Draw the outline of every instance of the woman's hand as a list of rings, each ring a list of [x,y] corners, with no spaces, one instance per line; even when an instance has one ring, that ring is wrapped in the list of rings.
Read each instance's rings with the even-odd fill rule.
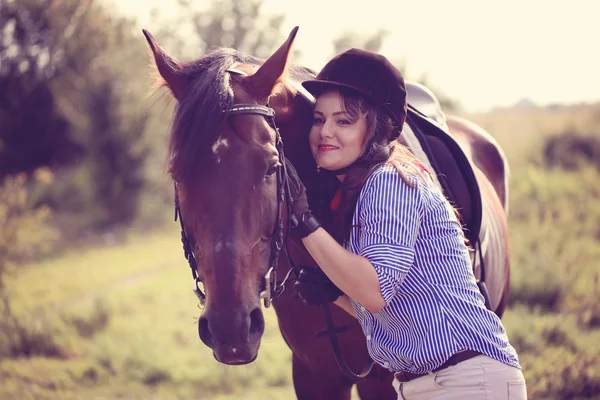
[[[375,269],[368,259],[347,250],[338,243],[324,229],[320,229],[320,224],[313,216],[308,204],[305,187],[300,180],[295,169],[288,160],[284,160],[291,197],[291,206],[292,217],[290,223],[291,227],[298,233],[304,245],[312,257],[332,282],[334,282],[333,286],[366,308],[372,313],[376,313],[387,304],[381,293],[379,279]],[[325,301],[332,301],[339,297],[340,292],[331,300],[325,296]],[[307,298],[312,296],[306,293]],[[352,314],[351,310],[345,309]]]
[[[323,272],[320,268],[307,267],[303,267],[300,271],[296,282],[294,286],[301,299],[308,305],[320,305],[336,301],[343,293]]]
[[[304,238],[318,229],[321,225],[312,214],[308,204],[306,193],[306,189],[299,177],[295,169],[289,160],[284,159],[286,173],[289,186],[291,201],[291,209],[292,215],[291,226],[298,231],[300,238]]]

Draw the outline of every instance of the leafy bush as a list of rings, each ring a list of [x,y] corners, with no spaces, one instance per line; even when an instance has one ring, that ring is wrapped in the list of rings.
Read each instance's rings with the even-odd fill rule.
[[[600,137],[592,135],[583,134],[573,130],[571,130],[560,134],[548,137],[545,141],[543,151],[543,165],[550,167],[556,167],[568,170],[575,170],[587,165],[593,165],[600,171]]]
[[[128,357],[124,362],[122,368],[123,370],[130,379],[134,379],[140,381],[146,385],[152,386],[172,380],[171,374],[162,368],[155,366],[150,362],[144,361],[135,357]]]
[[[57,240],[56,230],[51,225],[52,214],[49,208],[45,206],[35,206],[41,190],[52,182],[52,174],[46,169],[38,169],[30,176],[23,174],[6,178],[0,188],[0,294],[4,287],[4,279],[9,270],[13,269],[16,263],[37,258],[48,254],[53,250]]]
[[[67,351],[59,343],[57,339],[58,334],[56,330],[49,325],[45,320],[35,320],[15,317],[10,308],[7,297],[4,297],[0,310],[2,317],[0,321],[0,359],[5,358],[13,358],[39,356],[64,359],[67,358]]]
[[[149,370],[143,378],[143,383],[147,385],[152,386],[160,384],[166,382],[173,380],[172,379],[171,375],[166,371],[162,369],[158,368],[154,368]]]
[[[511,304],[520,303],[550,311],[565,311],[565,305],[578,296],[591,291],[594,273],[599,273],[597,260],[600,256],[600,236],[598,232],[600,224],[600,187],[597,183],[600,179],[600,170],[587,166],[578,171],[566,171],[559,169],[547,170],[531,165],[519,171],[513,171],[513,181],[511,196],[511,214],[509,218],[509,235],[511,251]]]
[[[573,340],[565,330],[558,326],[553,326],[549,327],[546,327],[542,330],[541,335],[547,345],[552,346],[559,347],[563,347],[575,352],[577,351],[577,346]]]
[[[525,304],[531,307],[535,307],[547,312],[554,311],[559,311],[564,301],[565,295],[568,290],[568,285],[561,283],[559,278],[554,278],[548,273],[549,280],[542,278],[543,284],[535,282],[521,282],[512,286],[509,296],[509,300],[511,304]]]
[[[110,314],[106,305],[100,301],[96,301],[92,310],[84,315],[86,316],[79,315],[65,316],[64,318],[67,323],[73,326],[81,337],[88,338],[103,330],[108,326]]]
[[[598,282],[598,274],[594,275],[595,287],[593,293],[575,296],[568,306],[568,312],[574,313],[577,318],[578,327],[589,329],[596,329],[600,328],[600,303],[598,300],[600,297],[600,292]]]
[[[524,367],[533,372],[529,377],[528,382],[534,383],[528,387],[528,396],[533,399],[557,399],[595,398],[600,392],[600,361],[598,357],[580,354],[575,355],[567,349],[559,349],[544,352],[544,357],[540,357],[531,365]]]
[[[26,321],[13,315],[10,305],[10,299],[5,286],[5,277],[16,267],[17,263],[37,258],[50,253],[54,248],[56,241],[56,234],[51,224],[52,213],[46,206],[34,207],[43,187],[52,182],[52,174],[46,169],[38,169],[30,176],[23,174],[6,178],[0,188],[0,313],[0,358],[40,355],[61,358],[65,356],[65,352],[55,339],[56,333],[43,321]]]

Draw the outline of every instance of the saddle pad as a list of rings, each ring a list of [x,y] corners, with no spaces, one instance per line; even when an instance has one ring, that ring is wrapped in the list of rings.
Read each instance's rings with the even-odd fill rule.
[[[406,122],[410,128],[410,133],[406,137],[410,150],[411,133],[420,146],[415,154],[419,159],[426,157],[426,161],[422,160],[437,176],[437,181],[447,198],[458,211],[462,219],[465,235],[471,243],[476,243],[480,232],[482,217],[482,202],[478,184],[470,162],[456,141],[443,129],[423,115],[409,104]]]

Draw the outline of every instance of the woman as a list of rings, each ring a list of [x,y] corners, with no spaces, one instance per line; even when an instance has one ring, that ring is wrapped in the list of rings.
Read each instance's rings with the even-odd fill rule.
[[[352,49],[332,59],[314,80],[302,83],[315,97],[314,121],[309,134],[309,145],[326,187],[321,187],[318,194],[339,188],[335,195],[318,196],[313,192],[316,218],[309,207],[305,189],[292,166],[287,162],[292,194],[292,223],[310,254],[337,289],[319,294],[311,284],[314,271],[304,271],[296,287],[306,303],[315,304],[325,300],[334,302],[358,319],[366,336],[368,350],[373,360],[395,373],[394,385],[400,399],[526,399],[525,383],[516,352],[510,344],[500,319],[486,308],[476,285],[463,232],[454,210],[421,164],[403,146],[389,146],[402,129],[406,115],[406,91],[401,73],[383,56],[360,50]]]

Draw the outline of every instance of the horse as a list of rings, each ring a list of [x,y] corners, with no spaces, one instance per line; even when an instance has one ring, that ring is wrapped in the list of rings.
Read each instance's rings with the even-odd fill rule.
[[[150,33],[144,30],[159,74],[177,102],[169,145],[169,172],[175,184],[176,217],[180,218],[185,255],[191,267],[195,291],[204,306],[198,325],[200,339],[213,351],[214,358],[220,363],[235,365],[251,363],[257,357],[264,328],[261,299],[268,307],[272,301],[282,336],[292,352],[292,372],[294,389],[298,399],[349,399],[354,384],[361,399],[396,399],[392,372],[375,365],[366,377],[358,379],[342,374],[327,340],[315,337],[315,332],[324,330],[324,319],[320,308],[305,305],[289,286],[292,263],[317,266],[299,240],[290,230],[283,154],[295,167],[307,188],[315,178],[316,168],[307,141],[307,133],[312,122],[312,101],[299,83],[315,76],[314,72],[306,68],[292,65],[288,58],[297,30],[296,26],[282,46],[264,61],[232,49],[219,48],[192,62],[179,62],[165,52]],[[492,162],[502,155],[498,147],[493,155],[480,149],[494,150],[494,143],[485,131],[472,129],[468,124],[453,119],[452,128],[478,168],[484,197],[499,222],[493,226],[499,229],[489,234],[489,242],[502,250],[501,262],[488,260],[489,270],[502,270],[501,276],[508,268],[506,249],[506,217],[500,200],[501,195],[491,182],[502,182],[504,170],[498,170]],[[333,305],[330,311],[336,324],[346,326],[345,332],[337,336],[348,365],[358,371],[368,357],[364,335],[356,319]],[[496,307],[504,303],[505,287],[508,283],[505,276],[497,282],[490,278],[488,286],[501,289],[489,291]]]

